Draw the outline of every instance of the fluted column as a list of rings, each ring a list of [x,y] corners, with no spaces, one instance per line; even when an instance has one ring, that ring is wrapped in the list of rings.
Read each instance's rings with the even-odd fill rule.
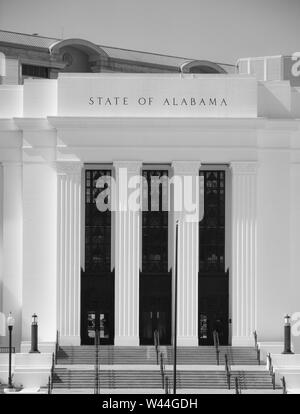
[[[23,162],[23,182],[22,191],[23,213],[23,265],[22,302],[22,345],[27,346],[31,336],[31,316],[36,313],[39,319],[39,339],[40,343],[54,342],[56,329],[56,298],[57,280],[56,276],[57,248],[57,177],[55,166],[50,162]]]
[[[179,346],[198,346],[198,279],[199,235],[199,176],[200,162],[182,161],[176,161],[172,163],[174,175],[174,219],[179,221],[178,240],[178,272],[177,335],[177,342]]]
[[[232,178],[232,271],[232,344],[245,346],[253,344],[253,332],[256,328],[257,322],[257,315],[256,310],[257,306],[256,289],[257,263],[257,166],[257,162],[231,162]]]
[[[0,310],[5,316],[3,329],[6,337],[0,338],[0,344],[4,346],[8,346],[8,340],[6,322],[6,318],[11,311],[15,317],[14,338],[15,344],[19,345],[21,340],[22,292],[23,255],[22,220],[22,167],[21,163],[15,162],[2,163],[2,176],[3,180],[0,184],[0,191],[2,191],[0,198],[2,202],[2,212],[3,224],[1,238],[2,249],[3,248],[0,267],[0,271],[2,271],[2,280],[0,279],[1,286],[0,291]]]
[[[141,162],[137,161],[116,161],[114,163],[116,178],[116,188],[114,200],[113,201],[115,210],[115,345],[126,346],[134,346],[139,345],[139,273],[140,251],[140,207],[134,211],[128,201],[134,189],[128,189],[128,184],[132,183],[133,187],[140,180],[141,168]],[[138,197],[141,192],[141,186],[137,185],[135,193]],[[137,197],[133,198],[140,203]],[[137,177],[133,183],[134,177]]]
[[[60,338],[60,344],[71,345],[80,345],[80,279],[81,275],[80,266],[80,249],[81,239],[80,235],[81,215],[81,176],[82,164],[73,162],[57,162],[58,184],[58,257],[57,263],[58,267],[58,284],[57,300],[58,322],[57,324]]]

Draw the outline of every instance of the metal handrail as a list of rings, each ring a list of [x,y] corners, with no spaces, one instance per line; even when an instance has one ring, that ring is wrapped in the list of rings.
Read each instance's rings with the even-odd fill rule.
[[[9,353],[9,347],[0,347],[0,353]],[[15,347],[11,347],[11,352],[14,353],[15,353]]]
[[[165,378],[165,394],[169,394],[170,389],[169,386],[169,379],[167,375]]]
[[[287,389],[285,377],[284,376],[281,378],[283,389],[283,394],[287,394]]]
[[[162,382],[162,387],[164,390],[165,384],[165,370],[163,354],[164,353],[160,352],[160,370]]]
[[[235,377],[235,393],[237,394],[241,394],[242,392],[241,393],[241,388],[240,383],[238,377]]]
[[[275,390],[276,386],[276,382],[275,373],[273,367],[273,365],[271,355],[269,352],[267,356],[268,360],[269,368],[269,372],[271,376],[273,389]]]
[[[55,354],[53,351],[52,356],[52,364],[50,372],[50,375],[48,379],[48,394],[51,394],[52,392],[53,386],[53,382],[55,366]]]
[[[255,345],[255,349],[257,346],[257,333],[255,330],[253,333]]]
[[[99,368],[99,351],[100,339],[99,330],[97,329],[95,329],[95,383],[94,394],[99,394],[100,392],[100,387]]]
[[[156,354],[156,362],[158,366],[159,363],[159,348],[160,344],[159,331],[156,329],[154,332],[154,342]]]
[[[267,355],[268,363],[269,367],[268,368],[271,375],[273,372],[272,360],[271,355],[269,352]]]
[[[52,393],[51,380],[51,376],[49,376],[48,381],[48,394],[51,394]]]
[[[56,337],[55,350],[55,363],[57,363],[57,358],[59,350],[59,332],[57,329],[56,333]]]
[[[257,332],[255,331],[253,332],[255,347],[257,355],[258,364],[260,365],[260,351],[257,338]]]
[[[231,370],[227,354],[225,354],[225,369],[227,380],[228,389],[231,389]]]
[[[213,332],[213,338],[214,344],[216,351],[216,355],[217,365],[221,364],[220,363],[220,358],[219,341],[219,335],[217,331],[215,329]]]

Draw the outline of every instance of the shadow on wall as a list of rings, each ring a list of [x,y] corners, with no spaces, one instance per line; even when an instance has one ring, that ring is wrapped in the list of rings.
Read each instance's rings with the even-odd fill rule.
[[[258,114],[260,117],[279,118],[291,118],[291,90],[289,81],[270,81],[266,83],[262,82],[258,82]]]

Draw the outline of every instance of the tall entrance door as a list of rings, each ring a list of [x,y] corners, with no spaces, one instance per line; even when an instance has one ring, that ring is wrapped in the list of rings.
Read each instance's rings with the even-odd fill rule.
[[[143,171],[143,200],[142,223],[142,270],[140,274],[140,344],[154,344],[154,330],[158,330],[161,344],[170,344],[171,340],[171,274],[168,270],[168,188],[168,167],[159,169],[147,167]]]
[[[225,180],[225,170],[221,169],[205,169],[200,171],[200,176],[203,180],[204,196],[204,215],[202,220],[199,224],[199,284],[198,301],[199,341],[200,345],[213,345],[213,331],[217,329],[219,336],[220,344],[225,345],[229,344],[229,270],[225,271]]]
[[[203,277],[199,277],[199,307],[198,311],[199,335],[199,345],[213,345],[213,331],[215,330],[218,332],[219,336],[220,345],[228,345],[229,333],[228,325],[229,321],[228,310],[228,273],[223,275]]]
[[[81,280],[81,288],[82,292],[81,299],[81,343],[85,345],[93,345],[95,341],[95,331],[99,329],[100,335],[100,344],[114,344],[114,277],[113,273],[105,276],[94,276],[83,274]]]
[[[111,271],[111,212],[109,208],[110,200],[108,196],[102,197],[102,193],[107,187],[107,183],[111,176],[111,170],[88,166],[85,171],[85,246],[84,253],[85,259],[81,279],[81,343],[89,345],[95,343],[95,329],[100,330],[100,344],[113,344],[114,340],[114,271]],[[104,205],[108,205],[105,210]]]
[[[154,344],[154,333],[156,329],[159,333],[160,343],[166,345],[171,343],[171,275],[164,276],[153,275],[145,276],[146,275],[140,277],[140,290],[141,294],[140,299],[140,343],[143,345],[149,345]]]
[[[96,331],[99,331],[100,343],[103,344],[109,344],[113,343],[112,336],[112,327],[111,312],[107,311],[102,311],[98,309],[96,310],[90,310],[86,312],[85,335],[85,344],[93,345],[95,342]]]

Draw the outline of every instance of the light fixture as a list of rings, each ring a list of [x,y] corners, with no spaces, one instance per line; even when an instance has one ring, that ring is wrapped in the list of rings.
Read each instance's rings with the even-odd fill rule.
[[[8,379],[8,387],[9,389],[13,389],[12,378],[12,333],[15,322],[15,320],[13,317],[11,312],[10,312],[7,318],[7,323],[9,334],[9,360]]]
[[[8,317],[7,320],[7,324],[8,328],[12,328],[11,329],[14,327],[15,321],[14,317],[13,317],[11,312],[10,312]]]

